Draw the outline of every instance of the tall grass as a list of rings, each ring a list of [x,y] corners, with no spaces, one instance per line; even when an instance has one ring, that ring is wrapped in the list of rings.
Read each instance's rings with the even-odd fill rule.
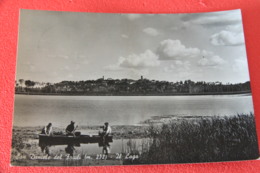
[[[255,127],[254,115],[252,114],[240,114],[233,116],[226,116],[222,117],[218,116],[202,118],[203,117],[186,120],[184,119],[180,121],[173,121],[167,124],[164,124],[160,126],[150,125],[148,132],[150,136],[151,144],[149,147],[148,151],[142,153],[141,155],[140,162],[148,164],[165,163],[179,163],[202,162],[223,161],[255,159],[255,158],[259,157],[258,145]]]

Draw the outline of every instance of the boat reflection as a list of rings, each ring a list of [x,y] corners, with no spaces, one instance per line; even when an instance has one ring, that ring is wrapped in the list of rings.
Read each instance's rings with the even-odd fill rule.
[[[65,148],[65,152],[71,156],[73,156],[75,149],[73,144],[67,144],[69,145]]]
[[[76,151],[75,147],[81,147],[81,144],[84,144],[84,148],[88,148],[88,144],[90,144],[93,146],[96,142],[97,146],[97,147],[101,148],[101,151],[102,155],[108,155],[110,152],[110,143],[114,142],[112,141],[110,137],[109,140],[103,140],[102,138],[99,140],[94,140],[86,142],[87,141],[81,142],[77,140],[68,140],[70,141],[60,140],[55,141],[53,140],[40,140],[39,143],[39,147],[41,148],[41,152],[47,154],[49,157],[51,154],[51,148],[55,146],[59,146],[63,148],[64,145],[65,147],[65,148],[59,151],[65,151],[69,156],[73,157]]]
[[[108,141],[102,141],[99,143],[99,147],[102,147],[102,155],[108,155],[110,152],[110,145]]]
[[[50,154],[50,149],[48,148],[52,145],[44,144],[40,144],[42,145],[39,145],[41,149],[41,151],[49,156],[50,156],[51,152]]]

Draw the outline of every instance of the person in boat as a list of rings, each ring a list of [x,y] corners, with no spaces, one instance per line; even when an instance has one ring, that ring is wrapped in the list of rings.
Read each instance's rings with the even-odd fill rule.
[[[52,123],[49,123],[48,125],[43,128],[41,134],[44,134],[49,136],[52,135]]]
[[[101,127],[103,131],[98,134],[103,137],[103,141],[105,141],[106,137],[110,135],[112,131],[111,127],[110,127],[108,122],[105,122],[103,127],[102,125]]]
[[[75,137],[75,131],[76,129],[74,125],[76,123],[74,121],[70,121],[72,122],[67,126],[66,131],[66,135],[71,135]]]

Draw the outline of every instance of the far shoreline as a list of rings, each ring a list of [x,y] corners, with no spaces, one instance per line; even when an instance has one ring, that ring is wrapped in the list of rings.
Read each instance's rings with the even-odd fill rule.
[[[252,94],[251,91],[243,91],[239,92],[216,92],[198,93],[161,93],[156,94],[152,93],[141,94],[136,93],[130,94],[131,93],[126,94],[116,93],[84,93],[86,94],[78,93],[46,93],[28,92],[15,92],[15,95],[37,95],[42,96],[40,95],[49,96],[195,96],[214,95],[238,95],[247,94],[251,95]]]

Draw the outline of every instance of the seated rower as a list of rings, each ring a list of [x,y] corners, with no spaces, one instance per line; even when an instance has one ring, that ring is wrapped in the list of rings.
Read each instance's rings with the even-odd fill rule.
[[[43,128],[41,134],[44,134],[49,136],[52,135],[52,123],[49,123],[48,125]]]
[[[73,122],[72,120],[71,123],[67,126],[66,131],[66,135],[71,135],[75,137],[75,131],[76,129],[77,127],[77,125],[75,129],[74,123],[75,124],[74,120]]]

